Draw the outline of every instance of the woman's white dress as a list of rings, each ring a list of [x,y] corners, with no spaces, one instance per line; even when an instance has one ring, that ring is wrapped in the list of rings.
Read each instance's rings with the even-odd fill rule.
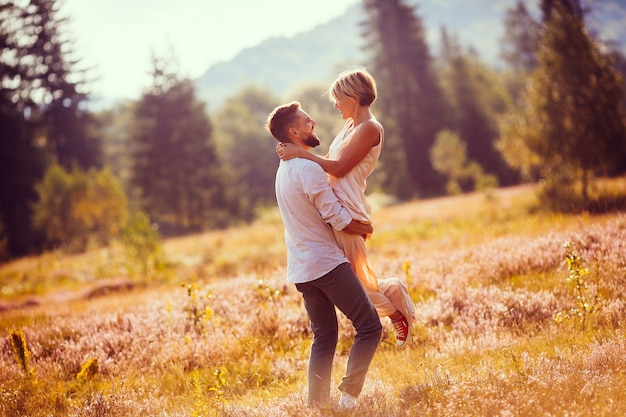
[[[360,280],[380,316],[388,316],[398,310],[407,318],[410,326],[415,318],[415,307],[408,293],[405,283],[397,277],[382,279],[378,278],[368,259],[365,241],[361,236],[335,230],[335,236],[339,245],[344,251],[351,264],[352,268]],[[344,176],[340,178],[329,176],[330,184],[337,196],[351,213],[353,219],[363,222],[372,223],[370,206],[365,195],[367,177],[372,173],[379,158],[384,142],[384,131],[382,125],[377,121],[381,138],[376,146],[372,147],[362,161]],[[354,138],[359,126],[353,129],[353,121],[349,119],[330,145],[328,159],[338,160],[347,145]]]

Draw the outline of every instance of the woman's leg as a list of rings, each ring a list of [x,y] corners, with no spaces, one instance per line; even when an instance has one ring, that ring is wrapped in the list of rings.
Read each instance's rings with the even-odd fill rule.
[[[367,251],[364,240],[361,236],[349,234],[339,231],[335,231],[335,236],[338,244],[343,251],[350,262],[351,267],[361,282],[380,317],[387,317],[397,311],[396,307],[390,299],[385,294],[380,291],[377,276],[367,256]]]

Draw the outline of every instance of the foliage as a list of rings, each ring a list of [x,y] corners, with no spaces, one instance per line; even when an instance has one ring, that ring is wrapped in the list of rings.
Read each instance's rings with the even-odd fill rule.
[[[534,211],[531,187],[497,190],[491,200],[472,194],[411,202],[374,211],[378,232],[371,237],[369,253],[381,276],[406,276],[418,315],[411,343],[401,351],[388,342],[392,333],[387,321],[382,321],[386,330],[371,367],[356,412],[363,417],[421,415],[439,416],[546,415],[623,415],[626,347],[623,337],[626,233],[625,216],[555,215]],[[306,369],[312,335],[299,292],[285,281],[285,263],[271,267],[246,264],[230,274],[204,274],[212,262],[199,257],[196,264],[178,270],[180,282],[141,287],[125,294],[107,294],[92,298],[56,299],[53,287],[42,306],[25,306],[0,313],[0,335],[6,335],[21,322],[28,337],[32,366],[36,367],[39,384],[31,384],[14,360],[8,337],[0,337],[0,414],[37,416],[75,416],[220,415],[255,417],[344,415],[336,409],[337,391],[332,389],[333,402],[324,412],[306,408]],[[563,241],[574,241],[596,265],[598,288],[603,289],[593,334],[554,323],[554,313],[572,301],[571,292],[563,290]],[[164,250],[172,259],[193,258],[218,245],[226,253],[236,249],[261,256],[269,266],[271,259],[284,261],[284,249],[274,252],[275,242],[283,242],[281,223],[256,222],[250,226],[164,241]],[[71,257],[22,260],[13,267],[23,271],[22,281],[36,281],[46,274],[80,274],[94,261],[91,253]],[[198,290],[211,287],[211,331],[195,332],[187,310],[191,297],[181,282],[193,282]],[[82,369],[95,357],[98,367],[97,376],[68,396]],[[338,314],[341,347],[352,345],[354,334],[350,321]],[[347,350],[337,350],[332,380],[338,383],[346,366]],[[196,313],[201,317],[208,300],[198,297]],[[563,397],[585,399],[581,401],[558,401]]]
[[[225,187],[221,180],[219,167],[212,138],[212,125],[205,111],[205,104],[196,99],[194,86],[189,79],[181,79],[172,68],[173,62],[153,57],[153,85],[141,98],[135,108],[130,140],[133,157],[132,183],[140,192],[139,209],[145,211],[153,221],[159,225],[159,229],[165,236],[202,231],[210,227],[224,226],[225,222],[224,213],[229,208],[225,199]]]
[[[68,169],[75,163],[84,169],[96,165],[99,161],[100,151],[98,138],[92,135],[93,120],[84,105],[88,97],[86,75],[86,71],[78,67],[79,61],[73,54],[71,39],[66,30],[67,18],[63,17],[61,11],[61,1],[29,0],[25,2],[11,1],[6,2],[2,10],[10,15],[10,20],[3,25],[9,39],[6,63],[14,64],[11,71],[3,75],[4,80],[2,87],[17,86],[9,91],[12,100],[20,111],[26,111],[28,122],[37,128],[38,141],[42,143],[50,160]]]
[[[210,321],[213,315],[213,311],[207,302],[211,299],[211,295],[210,291],[200,292],[200,288],[197,284],[191,283],[193,284],[181,284],[187,291],[187,302],[183,309],[186,314],[189,324],[189,328],[199,333],[204,332],[206,323]]]
[[[537,66],[539,42],[541,34],[541,24],[533,17],[523,1],[518,1],[515,6],[506,10],[503,24],[504,32],[500,44],[500,57],[506,66],[502,74],[504,84],[515,106],[519,105],[523,98],[527,78]],[[507,160],[507,152],[500,150],[505,160]]]
[[[500,56],[509,67],[516,71],[524,73],[530,73],[537,67],[537,54],[541,27],[540,23],[536,21],[530,13],[526,5],[523,1],[518,1],[514,8],[507,9],[504,20],[504,34],[501,41],[501,49]]]
[[[119,179],[127,195],[131,198],[135,197],[131,179],[133,160],[133,155],[129,136],[133,122],[134,109],[136,105],[136,100],[119,104],[111,108],[99,111],[93,115],[101,129],[102,141],[103,165],[110,169],[113,175]]]
[[[275,204],[274,189],[274,182],[275,172],[278,165],[278,158],[274,150],[275,141],[262,127],[266,117],[277,104],[278,100],[268,91],[258,88],[249,87],[242,89],[239,93],[228,99],[216,114],[216,137],[219,137],[218,147],[223,173],[228,173],[228,198],[232,201],[235,208],[230,215],[248,221],[253,219],[257,207]]]
[[[228,373],[224,367],[220,367],[214,371],[214,384],[208,390],[215,395],[214,402],[214,409],[219,412],[223,412],[225,408],[226,403],[224,399],[224,389],[227,385],[227,381],[224,374]]]
[[[567,311],[558,312],[555,318],[556,323],[560,323],[567,319],[578,318],[583,332],[591,317],[599,313],[599,301],[597,297],[593,300],[587,295],[589,288],[584,276],[589,275],[590,272],[583,257],[577,252],[575,243],[570,241],[563,245],[567,251],[566,258],[568,269],[568,275],[566,282],[573,288],[576,298],[576,306]]]
[[[45,169],[45,156],[43,150],[37,144],[33,133],[33,129],[22,116],[9,99],[0,103],[0,218],[4,226],[0,233],[0,240],[6,242],[6,257],[24,255],[35,250],[41,244],[39,234],[32,227],[33,205],[37,198],[35,184],[42,179]],[[0,94],[0,101],[5,99]]]
[[[80,372],[76,376],[75,380],[68,392],[70,394],[74,393],[95,377],[99,370],[98,359],[96,358],[90,358],[81,368]]]
[[[441,73],[442,85],[449,103],[448,116],[448,129],[457,132],[461,139],[466,145],[467,157],[490,175],[496,177],[502,185],[511,185],[517,183],[518,179],[514,172],[507,166],[494,144],[499,136],[497,120],[504,112],[511,100],[506,90],[501,76],[470,53],[464,53],[454,37],[450,37],[448,49],[444,54],[441,64],[442,69]]]
[[[430,151],[430,156],[433,167],[447,178],[446,190],[448,194],[457,194],[463,191],[486,189],[487,188],[493,188],[497,186],[497,179],[493,176],[485,175],[482,168],[477,162],[467,162],[466,145],[459,137],[456,133],[448,130],[444,130],[438,133],[434,144]]]
[[[430,156],[433,167],[448,178],[446,186],[446,190],[448,194],[457,194],[462,191],[459,181],[461,178],[463,170],[467,163],[466,144],[460,140],[459,135],[446,129],[438,133],[434,144],[430,149]]]
[[[49,169],[41,183],[37,185],[38,201],[35,207],[34,223],[36,228],[42,230],[49,245],[53,247],[63,246],[71,251],[84,251],[90,243],[105,245],[118,235],[128,217],[126,197],[119,183],[107,169],[99,170],[91,169],[87,172],[75,167],[70,173],[56,164]]]
[[[443,96],[434,71],[434,64],[426,39],[426,32],[422,19],[416,12],[416,8],[404,0],[368,0],[364,2],[365,21],[361,24],[366,47],[370,54],[369,60],[372,73],[377,80],[378,94],[376,109],[382,113],[381,119],[385,127],[386,149],[381,156],[380,168],[388,172],[382,185],[385,190],[402,198],[418,195],[429,196],[441,190],[441,179],[433,169],[429,160],[427,151],[434,142],[436,133],[444,126],[443,115]]]
[[[54,162],[69,170],[74,163],[85,169],[100,163],[100,145],[97,133],[97,126],[84,105],[88,99],[87,72],[79,67],[80,62],[73,52],[72,41],[66,30],[68,18],[62,16],[60,1],[38,0],[17,1],[13,0],[2,0],[0,4],[0,138],[0,213],[6,226],[5,232],[10,256],[21,256],[41,249],[41,237],[32,226],[32,205],[36,200],[35,184],[40,181],[47,167]]]
[[[536,173],[554,190],[568,184],[560,182],[561,177],[568,178],[575,176],[580,185],[578,189],[583,200],[588,204],[589,181],[594,174],[608,174],[614,172],[615,163],[626,153],[626,133],[621,106],[623,99],[623,82],[613,66],[608,56],[602,52],[600,45],[588,34],[582,13],[565,0],[552,2],[543,27],[538,52],[538,66],[527,83],[525,96],[521,107],[511,112],[504,125],[500,148],[510,164],[523,170],[527,176]],[[551,175],[556,172],[562,175]]]
[[[259,280],[255,288],[255,298],[259,305],[263,307],[267,308],[267,305],[272,303],[279,298],[282,294],[280,289],[270,287],[269,285],[262,280]]]
[[[10,335],[11,343],[16,360],[23,373],[28,376],[35,376],[34,368],[31,368],[30,362],[31,356],[24,333],[21,329],[16,330],[11,330]]]
[[[127,255],[131,262],[141,264],[141,275],[146,278],[156,269],[165,262],[163,258],[161,240],[161,236],[156,228],[150,221],[146,214],[142,212],[138,212],[133,214],[127,224],[126,223],[120,232],[119,239],[126,250]]]

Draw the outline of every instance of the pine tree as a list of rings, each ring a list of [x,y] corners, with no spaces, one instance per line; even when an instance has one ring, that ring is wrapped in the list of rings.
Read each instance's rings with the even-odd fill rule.
[[[37,121],[41,136],[45,138],[46,150],[50,161],[69,169],[75,164],[84,169],[99,165],[101,161],[101,151],[99,139],[93,133],[96,127],[93,119],[86,106],[88,98],[88,87],[86,71],[78,67],[79,61],[73,57],[71,40],[65,28],[68,19],[61,16],[60,1],[38,0],[30,0],[28,5],[23,8],[21,17],[24,24],[22,36],[33,41],[27,44],[21,59],[27,71],[25,77],[28,82],[25,89],[31,103],[33,114],[33,120]]]
[[[514,9],[507,9],[504,21],[504,35],[501,41],[501,49],[500,56],[507,65],[514,70],[524,73],[530,73],[537,67],[537,52],[541,27],[541,23],[535,20],[528,10],[523,1],[518,1]]]
[[[134,162],[132,183],[140,192],[140,208],[146,212],[153,221],[159,224],[164,235],[180,234],[202,231],[211,226],[216,226],[224,219],[224,215],[215,215],[225,207],[223,192],[214,146],[211,140],[212,126],[205,110],[205,104],[196,99],[193,84],[189,79],[182,79],[170,69],[171,64],[165,60],[153,58],[153,84],[137,103],[130,139]]]
[[[497,120],[500,114],[504,113],[510,98],[503,85],[500,75],[481,62],[477,56],[463,52],[455,37],[446,34],[443,51],[441,76],[443,85],[448,97],[449,108],[448,125],[451,130],[456,131],[467,146],[467,158],[479,165],[489,174],[498,178],[500,185],[510,185],[518,181],[517,176],[507,165],[495,146],[495,142],[499,136]]]
[[[597,43],[589,35],[585,26],[583,13],[575,1],[563,0],[544,1],[544,23],[538,56],[538,65],[528,84],[524,107],[510,117],[504,142],[510,145],[515,143],[514,137],[522,137],[527,151],[517,152],[526,154],[525,161],[518,161],[520,167],[536,166],[539,173],[555,191],[566,187],[571,178],[578,178],[583,199],[588,200],[589,181],[592,175],[610,173],[619,158],[623,157],[626,139],[622,105],[624,93],[623,82],[608,56],[603,54]],[[511,152],[510,148],[503,144],[504,152]]]
[[[429,159],[429,149],[434,143],[437,132],[443,128],[443,101],[442,94],[433,70],[433,60],[426,42],[424,26],[414,7],[409,6],[404,0],[365,0],[364,5],[367,20],[363,24],[366,50],[372,53],[372,73],[377,81],[379,92],[379,102],[375,103],[376,109],[380,109],[386,136],[387,146],[381,157],[382,166],[388,173],[388,181],[393,180],[395,175],[402,179],[400,168],[405,167],[408,174],[409,184],[396,182],[394,188],[397,194],[406,197],[414,195],[426,196],[441,192],[444,186],[444,180],[433,168]],[[398,146],[393,143],[395,138],[400,138]]]
[[[278,100],[267,90],[251,86],[243,89],[225,102],[216,115],[216,128],[221,139],[219,156],[222,163],[222,167],[229,172],[229,194],[234,205],[233,216],[248,220],[252,220],[257,213],[258,207],[275,205],[274,181],[276,169],[279,161],[275,151],[275,140],[267,135],[267,132],[259,128],[266,117],[277,104]]]
[[[71,165],[76,164],[85,168],[98,164],[100,159],[100,147],[90,115],[85,106],[88,95],[84,72],[77,69],[78,61],[72,57],[72,45],[64,26],[67,19],[60,17],[60,1],[48,0],[0,0],[0,211],[4,227],[0,240],[6,242],[10,256],[23,255],[39,248],[40,236],[32,228],[32,207],[36,200],[35,185],[42,177],[48,165],[57,162],[69,169]]]

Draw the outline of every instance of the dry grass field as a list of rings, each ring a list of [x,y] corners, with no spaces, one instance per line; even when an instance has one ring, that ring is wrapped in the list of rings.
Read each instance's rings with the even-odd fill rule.
[[[621,213],[556,215],[537,209],[532,188],[515,188],[387,206],[374,206],[375,234],[368,244],[372,261],[380,276],[398,276],[406,280],[417,308],[418,320],[410,345],[398,350],[388,321],[383,319],[384,333],[357,408],[352,412],[306,409],[306,369],[311,336],[301,297],[285,279],[285,250],[282,223],[276,210],[266,210],[253,225],[164,241],[159,262],[144,263],[127,255],[122,247],[114,246],[71,257],[57,252],[0,265],[0,416],[245,416],[274,417],[293,416],[619,416],[626,415],[626,341],[622,324],[626,315],[626,215]],[[340,381],[354,333],[348,321],[340,315],[341,334],[334,367],[334,384]],[[608,185],[624,191],[624,180]]]

